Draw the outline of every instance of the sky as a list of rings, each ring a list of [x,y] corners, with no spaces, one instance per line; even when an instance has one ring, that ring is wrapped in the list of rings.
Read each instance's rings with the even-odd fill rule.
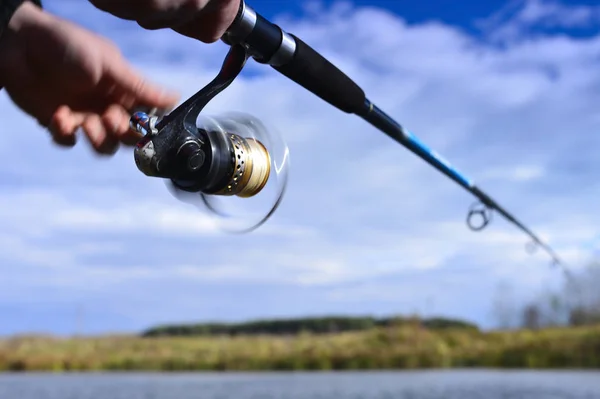
[[[499,295],[517,304],[562,283],[562,275],[550,266],[545,252],[526,253],[527,236],[497,215],[484,232],[471,232],[465,224],[466,213],[475,198],[389,138],[355,116],[342,113],[273,70],[251,61],[242,75],[204,110],[210,116],[233,110],[252,114],[282,134],[291,152],[289,188],[279,209],[264,226],[245,236],[221,232],[209,214],[177,201],[159,180],[146,177],[137,170],[131,149],[123,148],[113,158],[97,158],[84,140],[67,150],[53,146],[47,133],[0,92],[0,115],[5,133],[0,148],[4,166],[0,170],[0,335],[37,332],[60,334],[95,334],[111,332],[136,332],[158,324],[203,321],[226,321],[335,314],[369,315],[412,314],[458,317],[492,328],[497,321],[494,311]],[[248,2],[257,11],[312,46],[355,80],[375,103],[448,160],[547,241],[574,270],[584,267],[600,246],[597,208],[600,137],[600,69],[600,7],[591,2],[519,1],[438,1],[257,1]],[[46,10],[70,19],[114,41],[129,60],[149,79],[179,91],[183,100],[208,83],[218,71],[228,48],[222,43],[202,44],[167,30],[149,31],[96,10],[87,1],[45,0]]]

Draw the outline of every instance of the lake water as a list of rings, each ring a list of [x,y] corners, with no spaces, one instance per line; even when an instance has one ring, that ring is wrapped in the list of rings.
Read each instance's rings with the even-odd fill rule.
[[[0,374],[0,399],[226,399],[467,399],[600,399],[600,372],[466,371],[417,371],[412,372],[301,373],[179,374],[73,374],[69,375],[31,374]]]

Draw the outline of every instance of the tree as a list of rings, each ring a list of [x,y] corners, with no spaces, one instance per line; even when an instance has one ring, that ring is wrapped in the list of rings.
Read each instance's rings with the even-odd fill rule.
[[[535,330],[541,328],[541,311],[539,307],[535,304],[529,304],[524,308],[523,314],[522,327],[525,328]]]
[[[505,282],[499,284],[496,290],[495,296],[493,300],[493,314],[496,320],[497,327],[501,329],[508,329],[516,327],[519,324],[518,319],[519,312],[514,300],[514,293],[512,287],[509,283]]]

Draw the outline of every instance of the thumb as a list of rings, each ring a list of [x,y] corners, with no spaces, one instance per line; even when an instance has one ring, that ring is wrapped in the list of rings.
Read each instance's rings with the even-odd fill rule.
[[[151,108],[168,109],[173,108],[179,100],[179,94],[158,85],[150,82],[123,60],[118,61],[114,60],[107,65],[109,69],[108,73],[115,88],[114,94],[121,98],[116,100],[128,110],[138,106],[146,106]]]

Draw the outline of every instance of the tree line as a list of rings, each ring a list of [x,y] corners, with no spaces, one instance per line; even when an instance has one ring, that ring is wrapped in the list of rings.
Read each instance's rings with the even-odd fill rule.
[[[475,330],[479,330],[477,325],[465,321],[446,318],[436,318],[420,319],[413,317],[408,318],[398,317],[385,317],[381,318],[369,317],[324,316],[326,317],[314,317],[287,319],[259,320],[240,323],[205,323],[157,326],[142,332],[141,337],[174,336],[205,336],[226,335],[230,336],[241,335],[295,335],[303,333],[321,334],[368,330],[377,327],[400,326],[411,323],[418,323],[425,328],[435,330],[453,328]]]

